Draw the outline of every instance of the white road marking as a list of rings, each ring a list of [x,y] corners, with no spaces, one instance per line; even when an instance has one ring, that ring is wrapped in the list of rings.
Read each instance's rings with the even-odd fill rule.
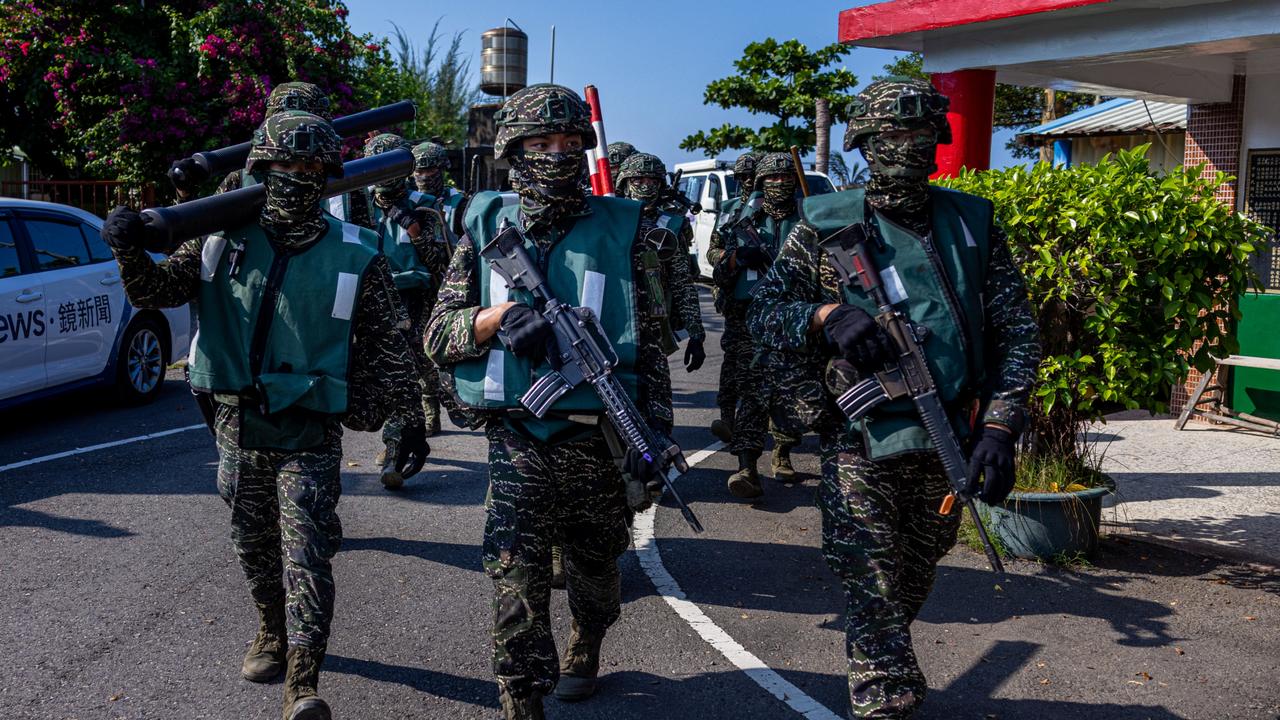
[[[636,515],[632,529],[635,548],[640,564],[660,595],[695,632],[762,688],[804,717],[813,720],[841,720],[841,716],[828,709],[781,676],[716,625],[697,605],[689,600],[674,578],[664,566],[654,535],[656,505]],[[718,441],[688,458],[691,469],[726,446]]]
[[[0,472],[11,470],[82,454],[104,449],[163,437],[197,429],[206,429],[206,424],[200,424],[192,425],[90,446],[39,457],[0,466]]]

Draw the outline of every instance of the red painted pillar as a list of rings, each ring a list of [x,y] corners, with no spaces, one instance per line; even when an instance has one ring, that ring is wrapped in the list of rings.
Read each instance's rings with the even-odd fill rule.
[[[995,70],[967,69],[952,72],[932,74],[932,85],[951,100],[948,118],[952,132],[952,144],[938,146],[936,159],[938,170],[933,177],[953,177],[963,168],[984,170],[989,168],[993,127]]]

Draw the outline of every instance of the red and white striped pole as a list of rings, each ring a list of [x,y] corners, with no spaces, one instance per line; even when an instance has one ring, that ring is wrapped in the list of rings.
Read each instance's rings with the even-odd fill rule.
[[[597,146],[588,150],[588,159],[593,169],[590,179],[593,194],[599,196],[615,196],[610,170],[607,146],[598,92],[594,85],[587,85],[584,90],[586,100],[590,108],[592,126],[597,138]]]

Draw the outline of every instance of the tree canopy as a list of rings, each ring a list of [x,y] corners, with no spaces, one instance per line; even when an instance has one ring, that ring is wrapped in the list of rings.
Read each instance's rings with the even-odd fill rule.
[[[823,96],[829,100],[833,124],[848,120],[848,97],[857,80],[855,75],[843,67],[827,69],[850,52],[851,48],[837,43],[811,51],[795,38],[782,42],[769,38],[746,46],[742,57],[734,62],[737,74],[710,82],[704,91],[704,104],[714,104],[724,108],[743,108],[754,114],[776,117],[776,122],[755,129],[727,123],[705,132],[700,131],[685,138],[679,147],[686,150],[701,150],[710,158],[728,149],[750,149],[762,151],[783,151],[796,144],[806,153],[815,147],[815,100]]]

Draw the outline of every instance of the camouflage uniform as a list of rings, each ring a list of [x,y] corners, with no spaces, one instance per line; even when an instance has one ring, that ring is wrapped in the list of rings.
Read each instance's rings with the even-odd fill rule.
[[[750,270],[733,260],[741,238],[735,233],[721,233],[718,226],[714,233],[707,260],[713,263],[713,281],[719,289],[719,303],[726,321],[721,341],[725,359],[734,358],[721,366],[721,394],[727,385],[750,390],[736,397],[736,408],[721,406],[723,414],[732,416],[732,436],[727,450],[739,458],[739,471],[729,478],[729,487],[736,496],[747,498],[758,497],[762,491],[755,468],[756,461],[764,447],[766,427],[770,427],[775,440],[774,471],[779,480],[794,479],[789,457],[790,450],[799,443],[805,425],[797,422],[773,423],[774,404],[768,366],[777,353],[767,353],[752,338],[745,322],[750,300],[735,299],[734,289],[740,275]],[[786,231],[799,217],[794,195],[795,183],[790,156],[784,153],[771,153],[760,159],[754,169],[753,186],[761,192],[767,178],[780,189],[762,198],[761,209],[753,223],[771,255],[781,246]],[[779,398],[779,402],[790,405],[792,398]],[[737,214],[749,211],[745,202]],[[779,408],[777,415],[785,417],[784,408]]]
[[[682,239],[691,240],[690,222],[683,222],[675,246],[656,253],[659,260],[659,288],[650,288],[667,296],[659,309],[655,308],[652,313],[662,333],[669,335],[678,317],[680,326],[688,331],[690,341],[701,345],[705,340],[705,331],[702,325],[699,300],[682,247],[688,247]],[[658,157],[646,153],[634,153],[627,158],[619,169],[617,190],[623,196],[646,203],[642,216],[641,232],[643,237],[656,228],[656,224],[663,214],[658,206],[660,189],[648,194],[630,179],[645,177],[665,182],[665,167]],[[659,345],[646,346],[647,356],[637,359],[641,366],[655,365],[662,381],[655,390],[668,407],[667,415],[673,418],[669,367],[666,356],[676,349],[673,342],[666,351]],[[662,429],[669,435],[673,429],[669,423]],[[661,317],[658,312],[671,314],[668,318]]]
[[[398,293],[409,319],[409,335],[413,340],[412,347],[421,377],[421,404],[429,431],[439,426],[439,399],[442,392],[434,366],[424,353],[422,340],[440,280],[449,255],[448,244],[437,240],[436,221],[428,219],[416,238],[410,237],[418,261],[431,276],[431,283],[425,288],[401,288]],[[416,204],[409,196],[408,178],[400,178],[372,187],[375,229],[379,234],[379,250],[396,243],[400,227],[387,218],[394,206],[403,211],[413,210]],[[385,448],[379,459],[383,467],[382,480],[390,488],[396,488],[401,480],[389,466],[394,460],[403,426],[396,422],[388,422],[383,427],[382,437]],[[398,149],[410,149],[409,143],[399,136],[389,133],[381,133],[369,139],[363,148],[366,157]]]
[[[327,643],[334,602],[334,586],[330,561],[339,548],[343,531],[335,508],[341,493],[340,472],[342,424],[357,430],[375,430],[392,415],[407,424],[421,425],[416,372],[408,341],[400,326],[404,318],[385,258],[374,256],[361,280],[352,318],[354,340],[348,357],[346,413],[324,416],[318,442],[293,449],[246,444],[250,427],[287,426],[309,412],[287,408],[269,416],[242,395],[215,393],[215,433],[219,453],[218,492],[231,509],[232,541],[263,623],[250,653],[283,654],[282,639],[272,636],[282,626],[287,635],[291,679],[286,682],[286,712],[306,683],[312,696]],[[157,265],[141,247],[113,245],[127,296],[139,308],[175,307],[194,301],[201,293],[203,254],[212,237],[187,240],[168,258]],[[325,172],[267,173],[268,201],[258,221],[274,247],[297,255],[330,239],[328,222],[315,205],[310,213],[283,210],[285,202],[301,207],[309,197],[320,197]],[[328,173],[341,173],[337,136],[322,118],[297,111],[275,114],[256,134],[248,165],[294,155],[278,140],[293,130],[311,131],[322,139],[314,141]]]
[[[636,152],[636,148],[629,143],[623,142],[615,142],[607,144],[606,153],[608,157],[611,175],[615,189],[617,191],[618,175],[623,163],[629,157]]]
[[[619,571],[616,560],[628,545],[627,506],[621,472],[597,425],[577,425],[545,442],[530,437],[516,420],[500,411],[477,412],[489,438],[490,482],[482,562],[495,587],[493,636],[494,664],[503,705],[509,718],[542,718],[541,697],[555,689],[562,676],[574,677],[584,637],[598,642],[620,613]],[[553,85],[534,85],[511,96],[499,117],[498,153],[511,159],[521,195],[520,220],[539,255],[548,251],[575,223],[591,214],[586,198],[576,191],[578,174],[586,159],[583,151],[535,153],[521,150],[521,137],[560,132],[581,134],[585,147],[595,143],[586,106],[571,90]],[[427,353],[440,367],[449,384],[456,363],[486,355],[491,341],[476,344],[473,324],[480,309],[480,274],[484,269],[470,239],[457,246],[427,332]],[[556,648],[549,628],[550,546],[553,539],[563,543],[569,574],[569,595],[575,630],[562,668],[558,669]],[[662,377],[656,367],[637,364],[639,395],[637,405],[653,428],[671,427],[671,409],[657,388]],[[659,343],[657,329],[642,312],[638,315],[638,341],[641,348]],[[638,233],[631,252],[635,277],[641,277],[640,252],[643,246]],[[636,283],[637,307],[647,307],[648,297],[643,283]],[[553,192],[569,186],[573,192]]]
[[[950,489],[935,453],[927,451],[908,452],[872,461],[862,435],[833,408],[819,425],[823,479],[818,495],[823,517],[823,554],[842,584],[846,597],[846,634],[851,704],[855,717],[908,718],[923,700],[927,685],[913,652],[909,627],[927,597],[934,579],[936,564],[955,542],[960,513],[943,516],[937,510]],[[1039,358],[1037,332],[1022,277],[1011,259],[1003,233],[998,226],[990,228],[990,258],[984,274],[969,291],[981,291],[984,321],[979,341],[986,345],[987,383],[976,391],[984,409],[981,420],[1018,431]],[[868,128],[879,110],[902,94],[934,94],[926,83],[875,83],[860,95],[844,148],[861,147],[865,154],[879,154],[881,162],[873,164],[872,185],[882,191],[868,190],[865,202],[918,234],[930,232],[932,211],[926,184],[937,140],[949,140],[948,133],[936,132],[927,147],[895,148],[877,140],[878,148],[868,151],[866,145],[881,129],[946,125],[945,115],[937,111],[940,95],[928,101],[934,106],[915,121],[897,120]],[[836,273],[819,248],[819,233],[807,219],[796,226],[758,291],[748,318],[753,332],[762,343],[775,347],[832,353],[821,332],[810,329],[818,308],[843,302]]]

